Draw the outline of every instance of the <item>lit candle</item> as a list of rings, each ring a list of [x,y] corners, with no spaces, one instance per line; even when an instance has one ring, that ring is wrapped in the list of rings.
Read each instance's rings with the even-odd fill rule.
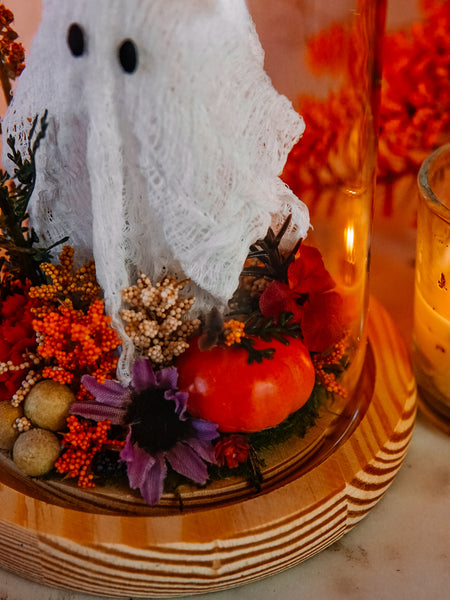
[[[429,304],[424,298],[419,288],[416,284],[414,314],[414,360],[419,385],[430,393],[437,395],[450,407],[450,321],[439,313],[434,306]],[[448,303],[450,303],[447,292]]]
[[[450,244],[450,144],[434,152],[423,164],[419,173],[419,186],[420,196],[418,216],[415,289],[413,363],[423,408],[426,414],[432,417],[435,422],[450,432]]]

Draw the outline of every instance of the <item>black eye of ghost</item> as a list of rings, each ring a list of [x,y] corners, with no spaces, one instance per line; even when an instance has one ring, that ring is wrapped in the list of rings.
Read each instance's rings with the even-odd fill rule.
[[[131,74],[136,70],[138,62],[138,58],[136,46],[132,40],[127,39],[120,44],[118,55],[119,61],[124,71]]]
[[[67,42],[70,49],[72,53],[75,57],[79,57],[84,53],[85,49],[85,38],[84,33],[81,27],[77,23],[73,23],[68,29],[67,38]]]

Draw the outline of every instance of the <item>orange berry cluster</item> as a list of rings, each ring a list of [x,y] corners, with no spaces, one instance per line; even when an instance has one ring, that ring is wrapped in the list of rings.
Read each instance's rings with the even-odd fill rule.
[[[245,323],[234,319],[229,319],[231,320],[226,321],[224,325],[225,343],[227,346],[231,346],[235,344],[239,344],[242,338],[247,336],[244,331],[245,327]]]
[[[75,305],[83,307],[98,298],[100,293],[100,287],[96,279],[95,265],[93,261],[88,262],[73,273],[74,263],[74,251],[71,246],[65,245],[59,257],[60,265],[45,263],[41,265],[42,271],[51,279],[52,283],[31,287],[30,292],[30,297],[39,300],[39,306],[33,310],[37,317],[41,317],[46,313],[54,310],[56,306],[63,305],[71,308]]]
[[[89,307],[86,313],[64,305],[53,311],[47,313],[40,319],[34,319],[33,326],[37,333],[38,343],[38,354],[52,363],[44,368],[42,377],[53,379],[63,384],[71,384],[76,376],[86,373],[90,373],[101,381],[115,370],[117,362],[114,352],[121,342],[116,332],[110,325],[110,318],[104,314],[104,305],[102,300],[96,300]],[[80,395],[86,395],[84,389]]]
[[[333,347],[332,351],[327,354],[317,354],[313,355],[312,360],[315,370],[316,378],[325,388],[328,392],[337,394],[345,398],[347,397],[347,391],[341,384],[337,382],[335,374],[326,370],[325,367],[328,365],[337,365],[344,355],[348,344],[349,333],[347,332]]]
[[[68,417],[67,422],[69,431],[64,435],[63,442],[64,452],[59,458],[55,464],[55,468],[59,473],[64,474],[71,478],[78,478],[78,486],[84,488],[90,488],[95,487],[94,477],[90,469],[91,464],[94,457],[108,441],[108,436],[111,426],[111,421],[102,421],[95,424],[91,424],[86,421],[81,421],[74,415]]]

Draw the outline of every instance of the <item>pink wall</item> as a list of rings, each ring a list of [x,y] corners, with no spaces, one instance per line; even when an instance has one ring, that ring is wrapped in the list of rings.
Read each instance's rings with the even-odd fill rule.
[[[2,3],[14,13],[15,19],[13,27],[19,35],[18,41],[22,43],[25,49],[26,53],[28,53],[31,41],[40,21],[42,6],[41,0],[3,0]],[[6,103],[1,95],[0,104],[0,115],[3,115],[6,108]]]
[[[3,0],[3,4],[13,12],[15,16],[15,29],[18,33],[21,41],[27,50],[28,50],[33,35],[39,23],[42,8],[42,4],[41,0]]]

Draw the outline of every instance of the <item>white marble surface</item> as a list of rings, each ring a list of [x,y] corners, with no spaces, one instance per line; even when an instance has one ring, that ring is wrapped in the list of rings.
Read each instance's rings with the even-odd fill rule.
[[[370,514],[343,538],[315,557],[278,575],[244,586],[208,595],[189,597],[216,600],[271,600],[278,597],[287,600],[340,600],[363,599],[392,600],[444,600],[450,596],[450,438],[433,427],[419,417],[405,462],[387,493]],[[94,600],[95,596],[48,588],[0,570],[0,600]]]

